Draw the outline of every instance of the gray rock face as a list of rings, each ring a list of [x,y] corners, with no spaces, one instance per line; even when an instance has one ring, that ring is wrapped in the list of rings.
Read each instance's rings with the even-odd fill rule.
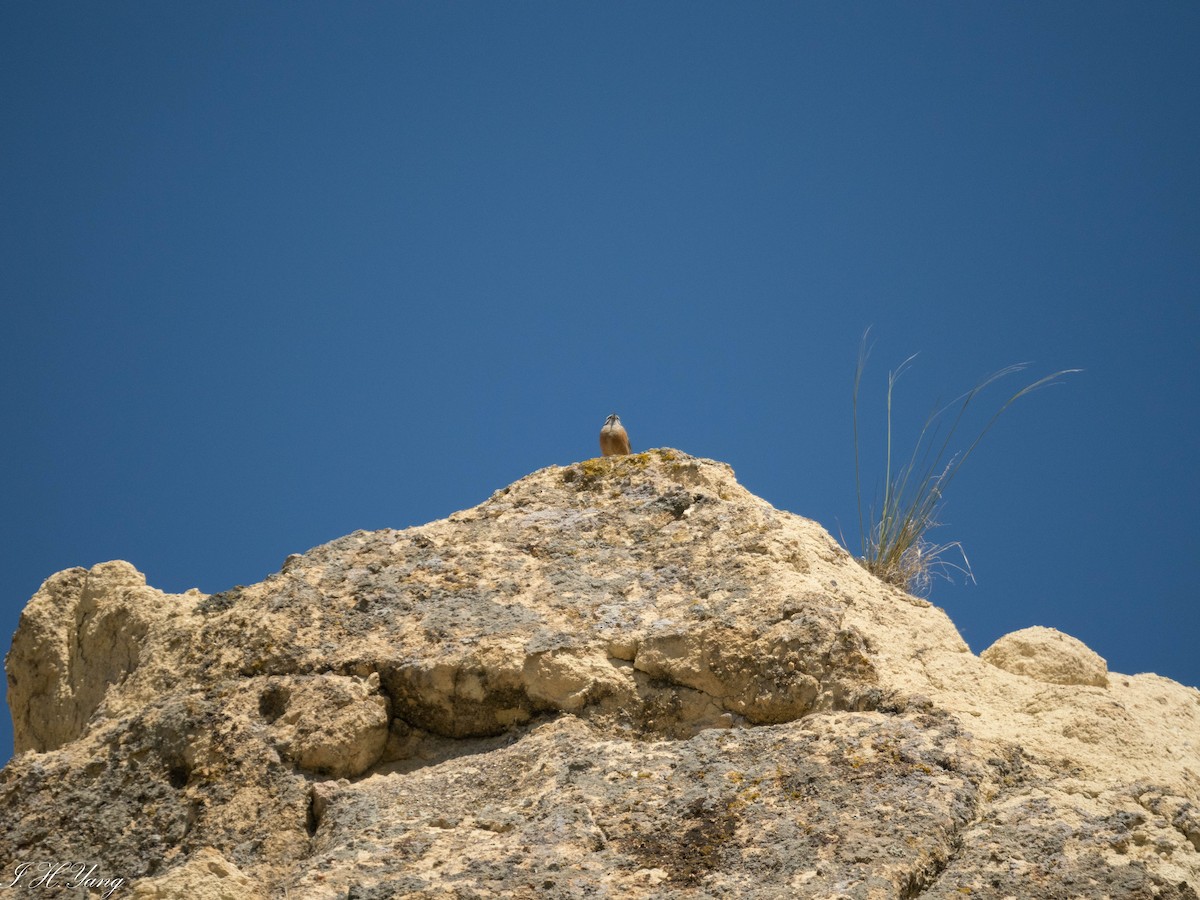
[[[85,859],[141,898],[629,897],[1196,897],[1200,882],[1200,692],[1152,675],[1058,682],[1005,670],[973,656],[942,611],[868,576],[817,524],[774,508],[738,486],[729,467],[666,449],[540,470],[477,507],[419,528],[356,533],[290,559],[263,583],[212,595],[158,593],[126,562],[58,573],[29,601],[6,664],[19,754],[0,773],[0,877],[43,861]]]

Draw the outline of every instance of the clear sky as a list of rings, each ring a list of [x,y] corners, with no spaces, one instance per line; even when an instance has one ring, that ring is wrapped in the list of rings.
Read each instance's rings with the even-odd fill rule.
[[[1038,623],[1080,637],[1121,673],[1152,671],[1200,685],[1198,336],[1200,323],[1200,11],[1197,3],[555,3],[6,3],[0,6],[0,419],[3,423],[0,648],[6,651],[23,605],[53,571],[119,558],[133,562],[156,588],[213,592],[262,579],[294,553],[356,530],[418,525],[474,505],[534,469],[592,457],[605,415],[619,412],[637,450],[663,445],[730,463],[748,489],[857,543],[850,395],[859,338],[869,325],[876,340],[862,399],[868,489],[877,484],[887,370],[919,351],[897,394],[897,441],[911,441],[927,409],[1009,362],[1032,361],[1029,378],[1072,366],[1085,371],[1010,408],[954,481],[936,538],[964,543],[978,584],[936,583],[932,593],[977,653],[1004,633]],[[0,760],[12,753],[8,716],[0,727]],[[986,393],[978,412],[991,412],[1008,394]]]

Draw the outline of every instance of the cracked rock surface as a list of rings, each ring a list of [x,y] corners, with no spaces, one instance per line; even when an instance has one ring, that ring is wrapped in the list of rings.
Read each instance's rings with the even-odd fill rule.
[[[873,579],[815,523],[775,508],[740,487],[728,466],[668,449],[535,471],[474,508],[417,528],[356,533],[288,559],[277,575],[212,596],[156,592],[128,562],[56,573],[27,605],[6,663],[18,754],[0,773],[0,877],[42,859],[88,859],[132,897],[392,898],[1059,897],[1197,898],[1200,887],[1200,692],[1154,675],[1120,676],[1079,642],[1045,628],[987,662],[972,654],[942,610]]]

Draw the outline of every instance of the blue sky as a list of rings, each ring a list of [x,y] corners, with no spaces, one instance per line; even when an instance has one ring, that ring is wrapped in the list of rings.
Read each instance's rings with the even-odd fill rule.
[[[447,516],[540,467],[592,457],[605,415],[620,412],[637,450],[662,445],[729,462],[750,491],[857,541],[849,393],[860,336],[871,325],[875,341],[862,406],[868,488],[877,483],[887,370],[919,352],[897,393],[896,440],[911,442],[926,412],[1007,363],[1033,361],[1029,378],[1072,366],[1086,371],[1022,401],[1002,417],[953,484],[936,538],[963,542],[979,583],[937,583],[932,593],[977,653],[1005,632],[1040,623],[1080,637],[1121,672],[1153,671],[1200,685],[1198,339],[1200,332],[1200,6],[1189,3],[394,3],[112,4],[7,3],[0,7],[0,272],[0,421],[4,422],[0,648],[6,651],[23,605],[53,571],[118,558],[131,561],[160,589],[214,591],[263,579],[287,557],[359,528],[407,527]],[[10,722],[2,717],[0,760],[11,754]],[[983,396],[982,415],[1008,396],[1000,389]]]

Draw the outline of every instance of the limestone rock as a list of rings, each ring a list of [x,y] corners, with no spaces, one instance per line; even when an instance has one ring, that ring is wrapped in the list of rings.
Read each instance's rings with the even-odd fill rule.
[[[389,733],[389,702],[379,692],[379,675],[373,672],[368,678],[326,675],[272,678],[259,695],[259,713],[272,727],[272,742],[284,759],[290,759],[300,770],[340,777],[353,777],[361,774],[381,759]]]
[[[145,577],[127,562],[117,561],[98,564],[89,571],[76,567],[49,577],[25,609],[7,660],[8,696],[14,724],[15,749],[54,749],[78,737],[102,700],[109,685],[120,682],[137,668],[147,635],[154,624],[187,604],[178,597],[168,601],[164,594],[146,586]]]
[[[727,466],[667,449],[538,470],[473,508],[418,528],[356,533],[291,558],[267,580],[214,595],[162,595],[125,562],[52,575],[25,610],[7,664],[18,753],[0,774],[0,873],[28,860],[87,858],[142,897],[385,898],[1045,897],[1196,898],[1200,885],[1200,692],[1152,675],[1108,675],[1063,635],[1030,642],[1037,664],[1014,675],[1018,650],[973,656],[943,611],[872,578],[815,523],[775,508],[741,488]]]
[[[135,900],[262,900],[264,895],[259,886],[230,863],[218,852],[209,847],[196,852],[188,862],[157,878],[144,880],[135,886],[132,895]]]
[[[1051,628],[1040,626],[1033,626],[1003,636],[980,654],[983,660],[1003,670],[1051,684],[1108,686],[1107,666],[1105,660],[1077,639]]]

